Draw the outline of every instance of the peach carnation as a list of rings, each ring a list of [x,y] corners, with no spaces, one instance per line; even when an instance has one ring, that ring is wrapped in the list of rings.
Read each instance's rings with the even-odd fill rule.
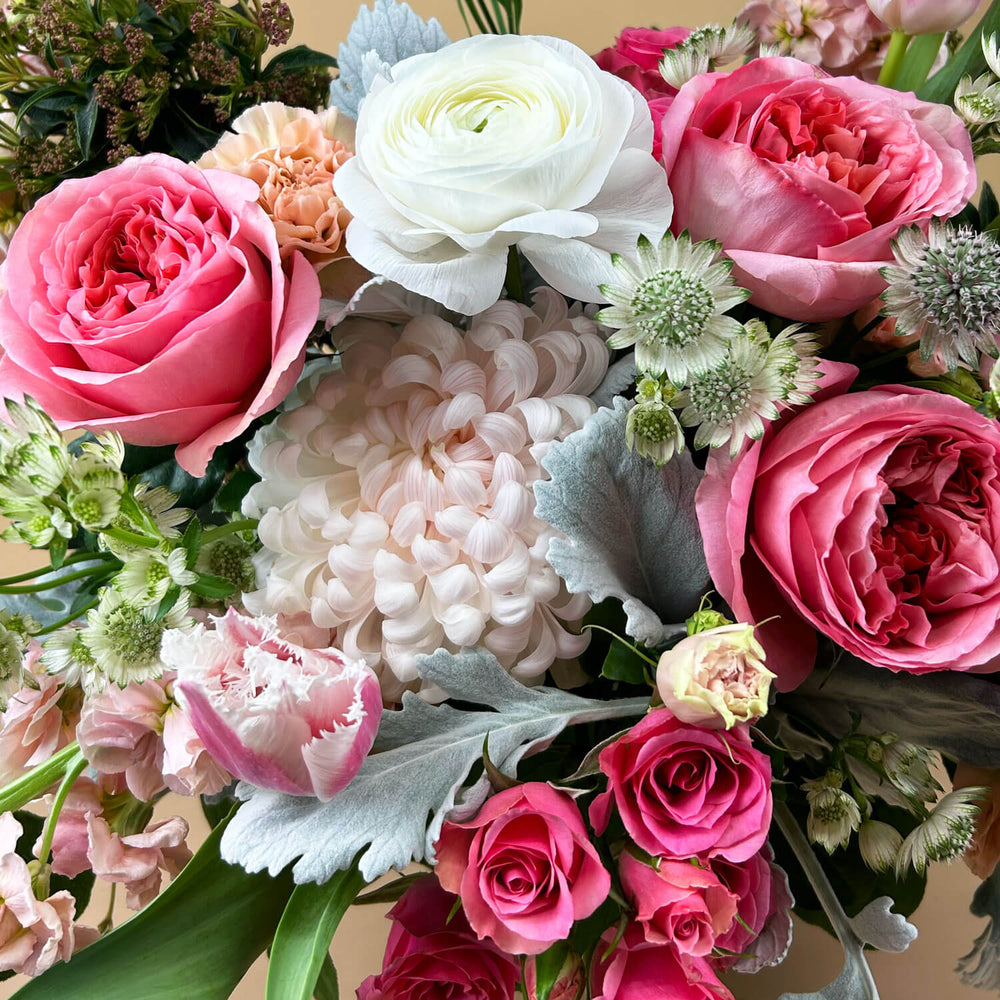
[[[274,223],[282,259],[299,249],[318,268],[346,255],[342,237],[351,218],[335,192],[335,173],[353,154],[353,122],[339,116],[334,107],[321,114],[273,101],[249,108],[232,123],[233,132],[224,135],[217,145],[198,160],[199,168],[218,168],[253,179],[261,189],[258,202]]]
[[[285,412],[255,437],[249,459],[264,480],[251,490],[243,509],[260,520],[262,589],[246,597],[251,610],[298,617],[307,612],[316,626],[333,630],[331,642],[352,658],[364,658],[380,676],[384,698],[396,701],[405,687],[418,687],[415,657],[442,647],[452,650],[483,644],[521,681],[539,679],[554,661],[577,657],[588,641],[569,628],[590,606],[585,596],[571,595],[544,558],[553,530],[536,516],[532,483],[545,475],[539,463],[551,443],[579,429],[596,408],[587,396],[598,386],[607,368],[608,353],[595,321],[569,313],[563,299],[550,289],[542,289],[532,308],[504,300],[473,318],[466,333],[434,315],[416,316],[401,332],[372,320],[350,319],[337,328],[340,363],[327,363],[300,383]]]

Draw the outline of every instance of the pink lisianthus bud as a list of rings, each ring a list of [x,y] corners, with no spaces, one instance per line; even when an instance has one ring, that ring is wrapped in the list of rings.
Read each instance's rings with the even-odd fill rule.
[[[944,32],[957,28],[975,13],[982,0],[867,0],[868,6],[875,15],[891,28],[912,35]]]
[[[686,723],[711,728],[730,728],[766,714],[770,684],[775,675],[764,666],[764,650],[754,635],[754,626],[743,623],[730,623],[688,636],[660,656],[656,676],[657,688],[665,707],[677,718]]]
[[[626,851],[619,858],[619,871],[626,896],[635,906],[635,919],[642,927],[646,940],[652,943],[672,944],[681,955],[703,957],[711,954],[717,938],[730,930],[737,913],[738,897],[728,889],[712,871],[690,861],[660,859],[651,866]]]
[[[178,670],[178,688],[194,728],[214,759],[238,778],[262,787],[329,800],[351,782],[373,743],[382,711],[378,679],[363,661],[350,661],[335,649],[307,650],[282,638],[273,618],[251,618],[230,609],[224,617],[214,619],[214,630],[198,624],[192,631],[169,630],[164,636],[161,655],[166,664]]]

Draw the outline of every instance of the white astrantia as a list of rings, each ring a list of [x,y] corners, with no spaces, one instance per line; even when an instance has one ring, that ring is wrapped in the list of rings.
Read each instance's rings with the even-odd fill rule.
[[[100,686],[96,682],[96,662],[83,637],[83,630],[73,626],[66,626],[44,637],[41,663],[48,674],[58,676],[61,682],[68,686],[78,685],[87,690],[93,690]]]
[[[874,872],[881,873],[894,870],[903,842],[903,837],[895,828],[884,822],[868,819],[861,824],[858,831],[858,843],[860,852],[865,865]]]
[[[601,285],[601,291],[612,305],[599,311],[596,318],[603,324],[618,330],[608,339],[608,346],[617,349],[635,345],[636,366],[643,371],[682,384],[691,374],[703,374],[724,361],[729,340],[743,332],[742,324],[724,313],[749,297],[750,292],[736,286],[731,276],[732,262],[720,256],[721,245],[713,240],[693,243],[686,231],[676,238],[668,232],[655,244],[641,236],[635,254],[612,256],[617,281]]]
[[[954,99],[955,109],[970,126],[992,125],[1000,121],[1000,84],[990,74],[984,74],[974,79],[969,76],[962,77],[955,92]]]
[[[729,26],[707,25],[693,31],[675,46],[665,49],[659,67],[661,75],[667,83],[679,90],[686,83],[694,77],[729,64],[740,58],[758,42],[756,31],[747,23],[735,22]]]
[[[665,386],[660,380],[644,377],[638,382],[636,399],[627,416],[625,431],[625,446],[660,466],[666,464],[674,455],[684,450],[685,443],[683,429],[669,401],[677,390],[668,382]]]
[[[575,658],[587,644],[574,625],[590,605],[585,595],[571,595],[545,558],[554,530],[535,515],[534,482],[546,476],[540,464],[550,445],[581,428],[596,407],[587,397],[603,380],[609,357],[596,321],[569,311],[562,297],[547,288],[537,293],[534,309],[506,300],[473,318],[467,332],[429,314],[414,318],[401,331],[371,320],[349,319],[336,328],[339,358],[300,380],[292,405],[259,433],[249,448],[250,463],[263,478],[245,498],[244,514],[260,518],[259,590],[245,596],[246,606],[255,614],[280,614],[283,628],[314,630],[313,644],[334,645],[352,659],[363,659],[379,674],[385,699],[396,702],[405,688],[418,686],[417,655],[484,645],[520,680],[536,682],[555,661]]]
[[[114,579],[114,585],[126,599],[144,607],[158,604],[173,584],[179,587],[189,587],[197,581],[197,574],[187,568],[187,550],[181,546],[166,553],[159,549],[143,549],[132,554]]]
[[[807,835],[812,842],[823,847],[831,854],[839,847],[846,847],[853,832],[859,828],[861,821],[860,809],[855,798],[842,789],[843,775],[834,770],[819,778],[803,782],[809,807],[807,822]]]
[[[673,205],[664,172],[652,155],[653,128],[647,103],[633,87],[599,68],[585,52],[561,39],[538,36],[476,35],[434,52],[405,59],[392,67],[392,80],[377,77],[360,108],[356,136],[356,156],[337,171],[338,194],[354,218],[346,234],[351,257],[367,268],[461,313],[474,314],[492,305],[500,295],[507,269],[509,248],[516,245],[547,283],[574,299],[600,301],[599,285],[612,280],[611,253],[631,251],[642,233],[658,237],[669,225]]]
[[[989,796],[990,790],[984,787],[966,787],[946,794],[936,805],[928,818],[907,835],[903,842],[898,855],[895,868],[897,878],[902,878],[910,868],[922,875],[930,861],[950,861],[960,856],[970,845],[974,835],[981,802]]]

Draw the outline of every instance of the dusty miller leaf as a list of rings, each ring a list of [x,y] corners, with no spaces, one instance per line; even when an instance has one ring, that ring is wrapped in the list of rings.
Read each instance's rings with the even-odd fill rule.
[[[956,967],[965,985],[986,990],[1000,991],[1000,866],[975,891],[970,909],[974,916],[987,918],[988,922],[984,931],[976,938],[971,952],[961,958]]]
[[[917,937],[917,928],[906,920],[902,915],[891,912],[894,902],[891,897],[881,896],[870,903],[850,921],[851,927],[861,941],[881,951],[893,953],[903,953]]]
[[[492,761],[510,775],[526,752],[551,740],[569,724],[642,715],[648,706],[648,697],[599,702],[550,688],[528,688],[511,678],[495,658],[483,649],[453,654],[442,650],[417,659],[420,676],[460,701],[484,704],[489,710],[465,711],[446,705],[431,705],[411,693],[404,695],[402,711],[383,713],[374,753],[367,758],[350,786],[328,803],[240,785],[240,795],[248,799],[234,817],[222,841],[222,857],[255,873],[266,868],[273,876],[294,861],[295,882],[323,882],[348,865],[361,849],[360,870],[368,882],[392,868],[401,869],[413,860],[431,859],[441,826],[473,764],[480,759],[487,733]]]
[[[845,735],[852,725],[852,712],[861,717],[862,729],[869,734],[892,732],[902,738],[980,767],[1000,768],[1000,685],[983,677],[951,671],[917,676],[905,673],[897,674],[844,654],[829,673],[818,668],[802,686],[780,700],[783,707],[816,723],[835,736]]]
[[[414,55],[436,51],[451,42],[436,18],[426,22],[415,13],[408,4],[390,0],[374,0],[374,8],[361,7],[344,43],[340,45],[338,53],[339,77],[330,84],[330,103],[349,116],[357,120],[360,104],[375,77],[399,61]]]
[[[625,448],[625,426],[629,403],[617,397],[613,409],[600,408],[583,428],[551,447],[542,463],[552,478],[535,484],[536,514],[566,536],[552,539],[546,557],[573,593],[587,592],[595,604],[611,596],[623,602],[628,634],[648,646],[658,646],[685,631],[684,623],[710,584],[693,498],[701,476],[686,451],[660,468]]]
[[[611,365],[601,383],[589,398],[600,407],[612,408],[615,396],[622,395],[633,386],[637,377],[637,369],[634,352],[630,353]]]

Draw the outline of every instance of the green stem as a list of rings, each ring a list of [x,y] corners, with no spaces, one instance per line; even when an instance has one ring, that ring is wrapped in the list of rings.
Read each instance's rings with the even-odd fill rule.
[[[510,245],[508,253],[508,261],[505,282],[505,287],[509,298],[520,303],[526,303],[521,272],[520,259],[516,245]]]
[[[259,522],[255,519],[245,519],[232,522],[204,530],[200,537],[200,544],[203,545],[213,542],[226,535],[246,531],[256,530]]]
[[[86,767],[88,762],[78,749],[76,757],[72,758],[68,766],[62,781],[56,793],[48,816],[45,821],[43,829],[41,842],[37,856],[39,860],[43,865],[47,863],[56,827],[61,810],[70,791],[77,778]]]
[[[109,575],[114,572],[105,565],[91,567],[64,576],[40,582],[33,585],[0,586],[0,594],[14,595],[19,594],[30,594],[56,588],[83,578],[100,575]]]
[[[884,63],[877,81],[880,86],[892,87],[900,71],[911,36],[899,30],[893,30],[889,46]]]
[[[77,551],[63,560],[59,569],[83,561],[96,561],[100,560],[105,562],[120,561],[108,553],[85,551]],[[0,587],[23,582],[54,571],[58,568],[50,564],[19,574],[0,578]]]
[[[114,923],[113,919],[114,913],[114,907],[116,896],[117,883],[111,882],[108,905],[105,915],[98,925],[98,932],[103,936],[113,929]]]
[[[156,548],[160,543],[160,541],[122,528],[109,528],[101,529],[101,534],[127,544],[145,548]]]
[[[638,648],[609,629],[596,624],[585,624],[582,629],[595,629],[604,632],[620,643],[628,648],[636,655],[642,659],[655,669],[659,665],[655,661],[641,652]]]
[[[79,745],[75,740],[59,751],[46,761],[19,778],[0,789],[0,813],[11,812],[21,808],[29,802],[39,797],[55,783],[63,778],[70,766],[75,766]]]
[[[46,635],[56,631],[66,625],[81,618],[85,613],[99,604],[99,600],[96,598],[79,609],[71,612],[62,618],[38,631],[35,635],[36,637]]]
[[[895,81],[895,89],[902,91],[916,91],[926,80],[940,50],[944,37],[944,33],[917,35],[906,52],[906,58]]]

